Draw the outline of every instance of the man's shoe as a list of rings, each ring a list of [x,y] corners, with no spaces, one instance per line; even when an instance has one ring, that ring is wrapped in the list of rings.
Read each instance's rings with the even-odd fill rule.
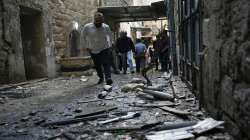
[[[113,83],[112,79],[107,79],[106,82],[107,85],[112,85]]]
[[[100,84],[104,82],[104,80],[102,79],[98,79],[100,80],[96,83],[99,84]]]

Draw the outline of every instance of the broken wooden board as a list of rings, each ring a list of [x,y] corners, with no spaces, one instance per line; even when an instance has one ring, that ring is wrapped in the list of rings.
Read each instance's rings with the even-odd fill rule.
[[[168,100],[173,101],[174,100],[174,96],[170,94],[162,92],[149,90],[145,89],[142,91],[145,93],[147,93],[155,97],[156,98],[163,100]]]
[[[191,113],[186,111],[178,110],[177,109],[165,106],[163,107],[158,107],[161,109],[170,113],[172,113],[176,115],[185,116],[192,114]]]
[[[76,102],[79,104],[86,103],[96,102],[108,100],[112,100],[121,98],[125,98],[128,96],[116,96],[118,97],[113,97],[102,99],[93,99],[85,101],[80,101]]]
[[[90,112],[83,113],[75,116],[75,118],[79,118],[95,115],[100,114],[111,111],[117,109],[117,107],[115,106],[107,106],[105,107],[100,107],[90,110],[88,111]]]
[[[12,84],[0,86],[0,91],[8,90],[12,88],[16,88],[16,87],[30,84],[44,81],[48,80],[48,78],[43,78],[39,79],[28,81],[23,82],[15,84]]]
[[[131,106],[138,107],[158,107],[171,106],[175,106],[175,104],[171,102],[167,102],[169,103],[152,103],[142,104],[134,103],[136,104],[131,104]]]
[[[77,123],[82,122],[94,120],[101,118],[106,118],[110,116],[107,114],[100,114],[102,115],[97,115],[88,117],[78,118],[67,119],[63,120],[50,122],[42,124],[43,127],[51,126],[56,125],[65,125]]]
[[[208,118],[200,122],[194,126],[193,127],[194,130],[193,130],[195,134],[200,134],[208,131],[221,125],[225,122],[223,121],[217,121],[212,118]]]
[[[125,120],[130,119],[137,117],[139,117],[141,114],[137,112],[128,112],[128,114],[123,116],[118,117],[111,119],[98,122],[98,124],[102,125],[105,124],[112,123],[113,122]]]
[[[148,129],[156,126],[162,124],[162,122],[153,122],[155,123],[150,123],[143,125],[131,126],[115,127],[104,128],[96,129],[96,131],[105,132],[113,132],[128,131],[136,131]]]
[[[146,139],[149,140],[177,140],[188,139],[196,137],[193,134],[186,131],[168,131],[170,132],[160,133],[156,133],[152,135],[146,135]]]
[[[162,125],[151,130],[154,131],[160,131],[167,130],[176,129],[188,127],[196,125],[198,123],[195,121],[188,121],[184,122],[179,122],[169,123],[165,123]]]

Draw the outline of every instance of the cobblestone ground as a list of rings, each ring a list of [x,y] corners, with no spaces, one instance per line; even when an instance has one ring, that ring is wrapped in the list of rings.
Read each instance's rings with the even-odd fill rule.
[[[147,131],[137,131],[127,132],[119,131],[115,133],[101,132],[95,130],[102,128],[108,128],[118,126],[136,126],[159,121],[165,122],[198,121],[208,117],[204,111],[199,111],[198,100],[192,100],[194,96],[182,81],[177,77],[173,77],[173,83],[177,95],[183,98],[175,100],[178,105],[174,108],[191,112],[191,114],[185,117],[181,117],[164,111],[158,108],[153,108],[137,107],[131,106],[135,103],[140,103],[159,102],[161,101],[149,101],[136,96],[136,92],[129,92],[125,93],[121,92],[121,87],[130,82],[134,78],[143,78],[137,74],[121,74],[119,75],[113,75],[114,82],[112,92],[105,98],[127,96],[123,98],[118,98],[111,100],[105,100],[88,103],[81,103],[84,101],[96,99],[98,94],[103,91],[103,85],[95,85],[97,78],[96,76],[87,76],[88,80],[87,82],[81,81],[79,77],[74,77],[68,78],[62,77],[41,82],[34,83],[6,91],[2,91],[0,95],[7,101],[0,105],[0,140],[27,140],[46,139],[44,140],[55,139],[61,140],[73,139],[77,140],[84,139],[101,139],[105,140],[116,139],[114,140],[144,139],[144,135],[147,134]],[[127,120],[103,125],[99,125],[98,122],[108,118],[102,118],[95,120],[86,122],[82,122],[70,125],[46,127],[41,127],[41,123],[66,119],[71,118],[81,113],[85,113],[91,111],[101,108],[106,108],[110,106],[115,106],[118,108],[110,112],[111,113],[137,110],[142,116]],[[225,132],[223,128],[221,128],[204,135],[208,139],[230,139],[229,135]],[[168,84],[168,82],[161,77],[162,73],[154,72],[150,75],[154,85],[159,84]],[[167,86],[163,91],[172,94],[171,86]],[[66,136],[60,134],[68,134],[71,136]]]

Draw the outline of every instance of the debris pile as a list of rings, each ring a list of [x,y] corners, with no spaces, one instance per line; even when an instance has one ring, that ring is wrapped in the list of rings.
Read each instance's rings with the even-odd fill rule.
[[[137,77],[130,77],[112,86],[105,85],[103,86],[94,86],[81,89],[80,94],[71,102],[64,103],[51,106],[53,110],[33,110],[25,114],[22,114],[20,119],[15,122],[8,122],[0,123],[0,138],[28,139],[45,139],[49,140],[58,139],[79,140],[84,139],[133,139],[164,140],[192,139],[196,138],[198,139],[202,136],[212,139],[224,136],[228,138],[223,129],[223,121],[218,121],[211,118],[202,110],[199,110],[199,102],[186,86],[179,78],[171,76],[171,74],[163,75],[154,75],[155,79],[148,79],[152,85]],[[10,126],[15,128],[14,136],[9,136],[11,132],[2,131]],[[79,83],[87,83],[92,79],[86,80],[88,77],[83,76],[77,79]],[[0,98],[0,103],[4,99]],[[84,91],[88,88],[87,93]],[[18,90],[22,90],[19,86]]]

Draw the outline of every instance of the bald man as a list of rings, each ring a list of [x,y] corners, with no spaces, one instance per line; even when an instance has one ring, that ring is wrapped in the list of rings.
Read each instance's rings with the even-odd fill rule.
[[[110,69],[111,63],[110,64],[111,56],[111,51],[110,49],[112,44],[111,37],[111,31],[109,27],[109,26],[104,23],[104,17],[102,13],[98,12],[94,14],[94,22],[85,25],[82,32],[83,38],[83,44],[86,49],[90,54],[95,66],[99,80],[97,84],[100,84],[104,82],[104,77],[107,85],[111,85],[113,82],[111,78],[111,73]],[[103,74],[103,69],[104,71],[104,76]]]

